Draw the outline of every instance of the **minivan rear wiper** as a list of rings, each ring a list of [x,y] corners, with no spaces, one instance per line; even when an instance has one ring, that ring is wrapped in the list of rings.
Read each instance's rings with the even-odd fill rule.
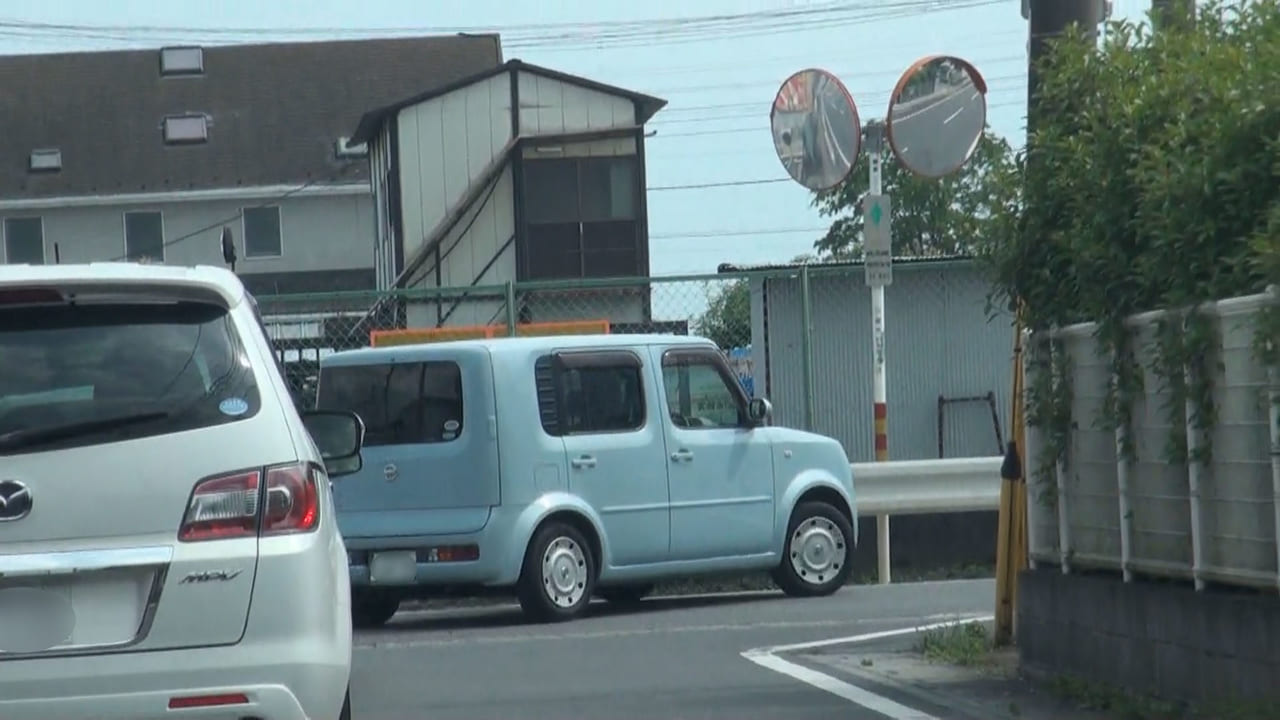
[[[57,425],[31,428],[24,428],[0,434],[0,451],[37,446],[115,429],[117,427],[165,419],[170,415],[164,412],[150,412],[117,416],[87,421],[81,421]]]

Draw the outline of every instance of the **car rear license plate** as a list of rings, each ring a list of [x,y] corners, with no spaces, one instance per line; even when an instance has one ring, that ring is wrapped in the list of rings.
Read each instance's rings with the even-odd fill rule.
[[[370,582],[374,584],[411,584],[416,580],[417,562],[416,551],[397,551],[390,552],[373,553],[370,559]]]

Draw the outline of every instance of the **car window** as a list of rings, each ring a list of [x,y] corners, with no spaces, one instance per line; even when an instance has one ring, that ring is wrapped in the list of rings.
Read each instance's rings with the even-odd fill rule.
[[[317,409],[356,412],[366,424],[365,447],[449,442],[457,439],[463,431],[463,398],[461,369],[456,363],[444,361],[431,362],[329,367],[321,369],[317,398]]]
[[[662,365],[664,390],[668,408],[673,423],[678,427],[691,429],[706,428],[737,428],[747,424],[746,408],[738,383],[713,356],[703,353],[668,352],[664,355]]]
[[[0,436],[28,435],[72,424],[99,423],[102,427],[30,446],[15,443],[6,453],[64,448],[180,432],[229,423],[254,416],[260,408],[259,392],[246,351],[226,309],[208,303],[179,302],[171,303],[64,305],[0,308]],[[117,418],[132,418],[115,426],[108,422]]]
[[[563,431],[567,434],[618,432],[636,430],[644,425],[645,413],[640,367],[599,365],[564,369],[560,377],[560,420]]]

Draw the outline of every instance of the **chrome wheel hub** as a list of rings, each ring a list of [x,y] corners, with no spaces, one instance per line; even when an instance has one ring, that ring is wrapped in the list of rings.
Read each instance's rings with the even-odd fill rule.
[[[797,576],[803,581],[810,584],[819,585],[828,581],[837,574],[846,562],[847,551],[845,538],[839,527],[825,517],[812,517],[804,521],[794,530],[789,542],[789,552],[791,565]]]
[[[574,607],[585,596],[588,570],[585,555],[580,546],[570,538],[561,536],[557,538],[548,545],[542,560],[542,579],[545,592],[554,605],[564,608]]]

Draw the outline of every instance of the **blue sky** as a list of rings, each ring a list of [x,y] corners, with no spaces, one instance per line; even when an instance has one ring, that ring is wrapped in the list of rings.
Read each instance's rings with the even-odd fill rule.
[[[768,122],[769,106],[780,83],[794,71],[818,66],[837,74],[851,91],[863,119],[884,116],[889,94],[899,74],[917,57],[937,53],[960,55],[975,64],[988,80],[989,123],[1015,145],[1023,144],[1026,85],[1026,25],[1016,0],[866,0],[841,4],[858,8],[850,20],[823,25],[781,22],[771,27],[756,25],[732,37],[650,37],[640,42],[605,40],[585,29],[571,39],[549,41],[547,23],[650,22],[694,16],[774,10],[780,8],[817,9],[834,4],[809,0],[723,0],[624,2],[617,0],[467,0],[110,0],[46,0],[40,3],[7,1],[0,6],[0,22],[27,22],[89,26],[127,26],[131,30],[0,30],[0,54],[158,46],[175,42],[263,41],[297,39],[297,30],[336,28],[345,36],[394,35],[411,31],[496,30],[504,33],[505,55],[666,98],[670,104],[650,122],[657,135],[647,142],[652,271],[656,275],[713,271],[721,261],[745,264],[784,261],[809,250],[825,224],[809,204],[809,193],[791,181],[695,189],[661,189],[673,186],[780,179],[786,176],[773,151]],[[1150,0],[1115,0],[1113,18],[1141,19]],[[959,1],[971,7],[949,9]],[[326,33],[306,34],[318,40]]]

